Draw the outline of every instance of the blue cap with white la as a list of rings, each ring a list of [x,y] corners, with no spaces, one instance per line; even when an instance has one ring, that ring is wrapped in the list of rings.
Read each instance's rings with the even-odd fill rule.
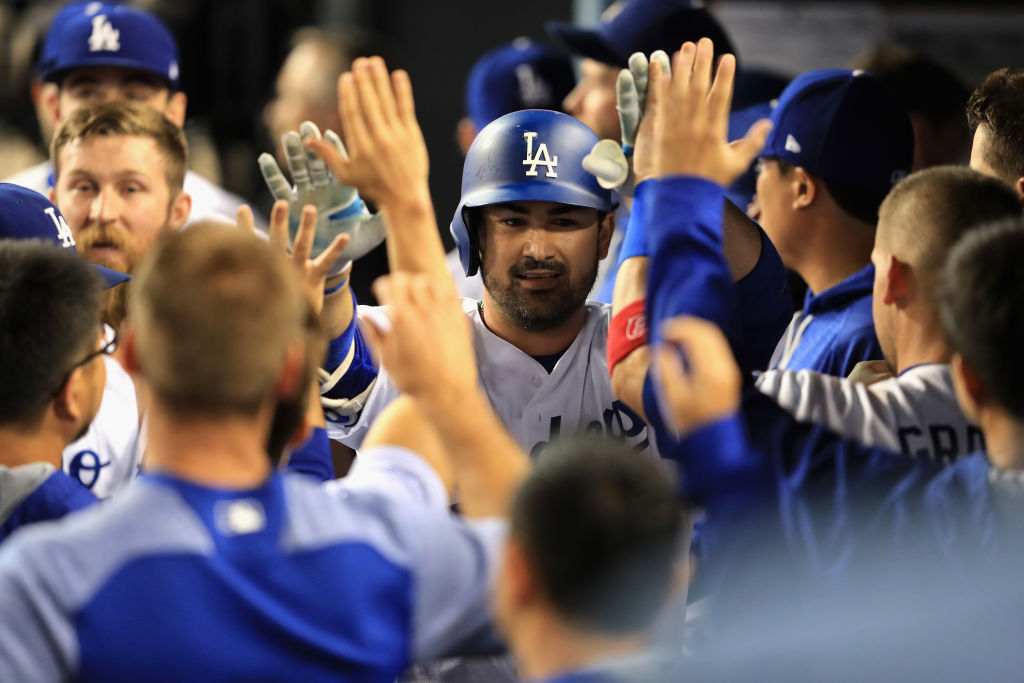
[[[854,188],[884,193],[909,172],[913,161],[914,135],[907,112],[882,83],[866,72],[837,69],[810,71],[798,77],[784,90],[771,116],[773,127],[760,156],[768,158],[777,158],[830,182]]]
[[[494,120],[510,112],[528,109],[560,110],[564,99],[575,85],[575,74],[569,57],[551,48],[521,38],[490,51],[474,64],[467,81],[465,97],[467,114],[473,121],[478,131]]]
[[[0,239],[37,239],[51,242],[60,247],[77,253],[73,236],[69,226],[57,207],[45,197],[37,192],[18,185],[7,183],[0,183]],[[99,272],[108,288],[129,280],[129,275],[94,264],[95,269]]]
[[[155,75],[165,79],[172,90],[179,87],[179,71],[177,45],[171,33],[154,15],[133,7],[115,4],[91,2],[77,3],[73,9],[64,8],[55,18],[44,42],[39,65],[41,76],[48,81],[56,81],[70,69],[92,67],[118,67],[132,69]]]

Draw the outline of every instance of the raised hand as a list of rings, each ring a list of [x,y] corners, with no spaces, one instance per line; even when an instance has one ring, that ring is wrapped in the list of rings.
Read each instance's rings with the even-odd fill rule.
[[[273,156],[265,153],[259,156],[259,166],[270,191],[276,200],[288,202],[288,226],[293,233],[298,230],[304,209],[308,206],[314,207],[317,213],[311,253],[322,254],[340,233],[349,236],[348,246],[329,273],[331,277],[338,275],[355,259],[360,258],[383,241],[386,233],[381,217],[370,213],[353,187],[340,183],[330,174],[324,161],[305,145],[314,139],[328,145],[338,155],[345,155],[344,145],[335,133],[329,130],[322,136],[316,125],[308,121],[302,123],[298,132],[290,131],[281,136],[290,173],[295,183],[294,188],[289,184]]]
[[[340,76],[338,90],[341,116],[345,130],[348,156],[324,140],[311,139],[306,142],[326,163],[339,180],[358,189],[361,194],[385,210],[408,201],[430,201],[427,180],[429,168],[426,146],[415,115],[415,107],[410,80],[406,71],[397,70],[389,76],[386,65],[380,57],[355,59],[351,71]]]
[[[654,355],[654,368],[663,416],[679,437],[700,427],[736,413],[740,407],[742,378],[727,339],[716,325],[699,317],[681,316],[665,321],[662,327],[662,343]]]
[[[649,93],[653,91],[657,120],[653,128],[653,143],[656,148],[654,176],[689,175],[705,178],[725,187],[745,172],[762,148],[771,126],[770,121],[763,119],[753,124],[744,138],[731,144],[727,142],[728,119],[736,67],[735,57],[727,54],[721,57],[717,71],[712,79],[714,48],[711,39],[703,38],[695,45],[687,41],[675,56],[671,75],[659,69],[652,69],[648,84]]]

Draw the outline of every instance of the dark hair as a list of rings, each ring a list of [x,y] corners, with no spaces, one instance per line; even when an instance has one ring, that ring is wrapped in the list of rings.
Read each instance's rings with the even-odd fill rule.
[[[858,220],[873,226],[877,224],[879,208],[887,193],[854,187],[829,181],[819,176],[813,176],[818,180],[822,182],[835,203],[846,213]],[[786,175],[796,167],[778,157],[767,157],[777,162],[781,174]]]
[[[648,627],[664,600],[672,580],[682,525],[682,511],[674,487],[658,461],[635,452],[622,442],[595,437],[558,440],[545,450],[536,467],[519,492],[513,506],[511,532],[525,547],[532,572],[551,605],[563,618],[583,629],[615,634],[635,633]]]
[[[0,378],[0,424],[29,428],[35,428],[68,371],[91,351],[96,344],[100,328],[101,282],[97,273],[85,259],[44,240],[0,240]]]
[[[1018,420],[1024,420],[1024,354],[1020,353],[1024,345],[1024,280],[1019,274],[1024,258],[1024,219],[1015,217],[970,231],[954,248],[944,271],[939,293],[939,308],[943,326],[952,350],[960,354],[976,375],[984,390],[990,394],[998,404]]]
[[[1024,173],[1024,69],[1003,68],[989,74],[971,95],[967,105],[967,118],[973,131],[982,123],[988,128],[988,143],[983,152],[986,162],[1006,181],[1013,185]]]
[[[881,81],[904,106],[908,112],[920,113],[935,125],[954,118],[963,127],[962,113],[970,91],[951,70],[928,56],[905,46],[893,44],[877,44],[855,60],[851,68],[867,71]]]

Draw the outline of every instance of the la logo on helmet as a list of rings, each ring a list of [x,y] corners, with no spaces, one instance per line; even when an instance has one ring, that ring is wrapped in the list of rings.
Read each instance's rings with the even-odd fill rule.
[[[44,209],[44,213],[49,216],[57,230],[58,238],[63,248],[75,247],[75,242],[71,231],[63,216],[56,213],[54,208],[49,207]]]
[[[107,16],[101,14],[92,18],[92,32],[88,40],[90,52],[107,51],[115,52],[120,50],[119,37],[119,30],[113,28],[112,24],[108,21]]]
[[[536,168],[538,165],[545,166],[547,170],[544,176],[552,178],[556,178],[557,174],[554,169],[558,164],[558,156],[551,157],[547,148],[546,143],[540,143],[537,149],[536,155],[533,154],[533,140],[537,137],[538,133],[528,131],[523,133],[527,144],[526,157],[522,162],[524,166],[531,166],[524,174],[529,177],[534,177],[538,176]]]

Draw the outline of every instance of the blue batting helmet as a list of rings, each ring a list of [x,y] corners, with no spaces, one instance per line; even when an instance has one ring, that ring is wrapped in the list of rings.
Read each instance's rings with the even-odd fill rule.
[[[587,207],[606,212],[611,210],[611,192],[600,187],[594,176],[583,169],[582,161],[599,139],[589,128],[571,116],[549,110],[525,110],[511,113],[496,119],[480,131],[467,153],[463,173],[461,200],[453,219],[450,230],[458,248],[461,262],[467,275],[475,274],[479,266],[477,232],[468,225],[466,209],[493,204],[518,201],[548,201]]]

